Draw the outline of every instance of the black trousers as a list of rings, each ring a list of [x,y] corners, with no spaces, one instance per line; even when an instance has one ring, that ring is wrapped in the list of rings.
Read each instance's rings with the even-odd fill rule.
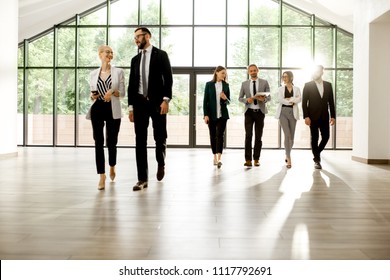
[[[93,131],[93,137],[95,141],[95,157],[97,173],[100,174],[104,174],[105,172],[104,138],[104,127],[106,124],[106,145],[108,149],[108,157],[110,166],[115,166],[117,159],[117,146],[119,130],[120,130],[121,119],[113,119],[112,112],[111,102],[105,102],[101,100],[96,100],[91,108],[91,120]]]
[[[227,119],[221,118],[220,118],[216,120],[209,120],[208,129],[209,127],[210,141],[211,147],[213,154],[221,153],[222,155],[224,142],[224,137],[227,121]]]
[[[245,113],[245,160],[252,160],[252,145],[253,127],[254,124],[255,128],[255,137],[253,155],[253,160],[259,160],[262,146],[262,137],[264,125],[264,121],[265,115],[260,111],[262,110],[257,110],[247,109]]]
[[[324,149],[327,144],[328,140],[329,140],[330,134],[329,120],[323,120],[319,119],[321,120],[312,120],[311,123],[310,127],[311,135],[311,145],[312,151],[314,158],[312,159],[316,162],[320,162],[321,160],[320,154]],[[318,145],[319,137],[319,133],[321,133],[321,140],[319,144]]]
[[[160,114],[160,106],[152,103],[146,99],[142,98],[134,106],[134,123],[136,139],[136,153],[137,173],[139,181],[148,181],[147,139],[148,135],[149,120],[152,119],[153,130],[153,134],[156,146],[155,151],[156,160],[159,166],[165,166],[166,146],[167,133],[166,122],[167,115]]]

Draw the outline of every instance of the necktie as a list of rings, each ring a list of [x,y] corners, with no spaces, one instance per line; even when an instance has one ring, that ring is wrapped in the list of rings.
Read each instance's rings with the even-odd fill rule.
[[[148,93],[147,88],[146,71],[145,67],[146,61],[146,50],[142,50],[142,79],[143,93],[144,97],[147,97]]]
[[[253,95],[257,94],[256,93],[256,81],[253,81]],[[257,105],[257,101],[258,100],[254,99],[254,105]]]

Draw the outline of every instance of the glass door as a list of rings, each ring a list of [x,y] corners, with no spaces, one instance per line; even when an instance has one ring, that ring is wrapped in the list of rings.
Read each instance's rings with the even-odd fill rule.
[[[211,80],[212,78],[213,69],[181,69],[173,68],[173,97],[170,106],[170,111],[168,115],[168,125],[167,123],[168,135],[167,144],[174,147],[176,146],[181,147],[185,146],[193,148],[196,147],[207,147],[209,144],[209,136],[208,127],[203,120],[203,105],[204,89],[206,82]]]
[[[195,98],[196,110],[194,126],[194,131],[195,137],[194,141],[195,147],[204,147],[210,145],[208,125],[204,123],[203,116],[203,105],[204,91],[205,85],[208,81],[212,80],[212,74],[195,73],[196,80]]]

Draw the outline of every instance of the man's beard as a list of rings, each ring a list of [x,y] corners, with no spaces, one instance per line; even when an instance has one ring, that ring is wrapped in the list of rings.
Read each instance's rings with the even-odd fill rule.
[[[140,43],[138,48],[140,49],[144,49],[144,48],[146,44],[146,39],[145,41],[144,37]]]

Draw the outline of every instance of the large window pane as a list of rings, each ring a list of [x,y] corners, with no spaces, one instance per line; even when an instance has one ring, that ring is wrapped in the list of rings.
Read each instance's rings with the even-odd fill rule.
[[[323,80],[330,82],[332,85],[334,96],[337,96],[335,85],[335,71],[330,69],[325,69],[324,71]],[[331,127],[330,130],[330,138],[326,147],[327,148],[333,148],[334,142],[334,127]],[[337,104],[335,104],[336,108],[336,120],[337,118]],[[336,100],[335,101],[336,103]],[[337,123],[336,124],[337,126]]]
[[[28,98],[28,145],[53,145],[53,70],[44,70],[32,69],[28,71],[28,84],[27,88]]]
[[[232,27],[234,28],[228,28],[227,43],[227,67],[241,67],[247,65],[248,47],[247,43],[248,39],[248,28]]]
[[[227,8],[228,10],[228,15],[227,20],[228,25],[248,25],[248,1],[247,1],[228,0]]]
[[[23,145],[24,126],[24,116],[23,111],[24,107],[23,104],[24,100],[23,96],[24,86],[24,80],[23,73],[24,71],[19,69],[18,72],[18,86],[17,107],[17,145]]]
[[[196,136],[196,145],[210,145],[209,131],[208,126],[204,123],[203,116],[203,105],[204,93],[205,85],[207,82],[212,80],[212,73],[208,74],[200,74],[196,75],[196,132],[195,130]]]
[[[280,24],[280,18],[279,1],[269,0],[250,0],[250,4],[249,8],[250,12],[250,25],[276,25]]]
[[[30,43],[28,49],[28,66],[31,67],[37,66],[42,67],[46,66],[47,67],[52,67],[53,65],[53,53],[54,47],[53,49],[54,44],[53,39],[53,33],[44,36]]]
[[[334,42],[333,29],[331,28],[316,28],[315,31],[315,63],[323,65],[325,67],[330,67],[330,68],[334,67]]]
[[[282,29],[282,63],[283,67],[306,67],[312,64],[311,44],[312,40],[311,32],[311,28],[299,28],[287,27]],[[299,38],[299,40],[296,39]]]
[[[279,67],[279,28],[250,28],[250,46],[249,44],[250,51],[250,59],[249,64],[252,63],[258,64],[259,67]]]
[[[175,25],[182,25],[186,24],[187,25],[192,24],[192,19],[193,15],[192,10],[193,5],[192,4],[193,0],[162,0],[162,24]],[[178,11],[178,7],[180,7],[180,12]]]
[[[310,25],[311,23],[311,16],[294,8],[294,7],[284,4],[283,3],[282,12],[282,16],[283,20],[282,21],[283,25]]]
[[[275,94],[279,85],[280,78],[278,70],[273,70],[263,69],[262,70],[260,66],[259,77],[268,81],[270,87],[271,97],[271,102],[267,103],[266,105],[268,109],[268,113],[265,118],[264,123],[263,137],[262,138],[264,148],[278,148],[279,146],[278,142],[279,128],[278,121],[275,117],[276,107],[276,99]]]
[[[247,70],[246,68],[244,69],[235,70],[229,69],[227,71],[228,79],[230,91],[230,99],[231,101],[228,107],[230,119],[228,120],[226,129],[227,133],[226,142],[227,147],[244,147],[245,128],[244,127],[244,111],[245,105],[238,101],[240,91],[242,82],[248,79]]]
[[[58,70],[57,81],[57,145],[74,145],[75,133],[75,70],[65,69],[67,70]]]
[[[58,66],[74,66],[75,64],[75,29],[73,28],[62,28],[58,30]]]
[[[92,104],[90,97],[90,87],[89,83],[90,77],[90,72],[94,69],[79,69],[78,72],[79,99],[78,110],[79,110],[78,123],[79,123],[78,128],[78,145],[94,145],[92,130],[92,126],[90,120],[87,120],[85,117],[89,109]]]
[[[162,49],[168,53],[170,60],[172,66],[192,66],[192,27],[173,27],[171,28],[162,28],[162,32],[161,45]]]
[[[144,0],[140,2],[141,4],[140,19],[141,25],[156,25],[160,24],[160,0]]]
[[[344,68],[352,68],[353,66],[353,38],[352,36],[338,30],[337,35],[337,67]]]
[[[167,117],[167,126],[168,134],[167,145],[189,145],[189,112],[190,108],[189,104],[190,88],[190,76],[187,74],[179,75],[181,74],[176,74],[172,76],[174,80],[173,87],[173,98],[170,104],[170,111]]]
[[[106,7],[99,9],[92,13],[81,17],[80,21],[80,25],[103,25],[107,23],[107,8]]]
[[[347,71],[337,71],[337,84],[336,107],[336,138],[338,148],[352,148],[352,138],[353,116],[353,87],[351,86],[353,83],[353,70]]]
[[[121,1],[119,1],[113,2],[110,7],[111,16],[110,19],[110,24],[113,25],[138,25],[138,1],[119,0]]]
[[[132,58],[138,53],[136,44],[135,44],[133,39],[134,35],[134,28],[109,28],[110,37],[109,44],[112,49],[113,49],[114,55],[113,59],[112,64],[116,66],[128,67]],[[94,52],[97,53],[97,51]]]
[[[211,66],[215,67],[219,65],[225,65],[225,47],[226,43],[225,38],[225,28],[214,27],[210,28],[195,28],[195,48],[194,52],[195,60],[195,66]]]
[[[79,33],[79,40],[80,44],[79,49],[79,66],[100,66],[100,61],[98,55],[98,46],[106,44],[106,32],[105,28],[80,28]]]
[[[24,47],[19,47],[18,50],[18,67],[23,67],[24,65]]]
[[[195,6],[195,25],[224,25],[226,21],[226,0],[212,0],[214,1],[206,0],[197,0],[194,2]]]

